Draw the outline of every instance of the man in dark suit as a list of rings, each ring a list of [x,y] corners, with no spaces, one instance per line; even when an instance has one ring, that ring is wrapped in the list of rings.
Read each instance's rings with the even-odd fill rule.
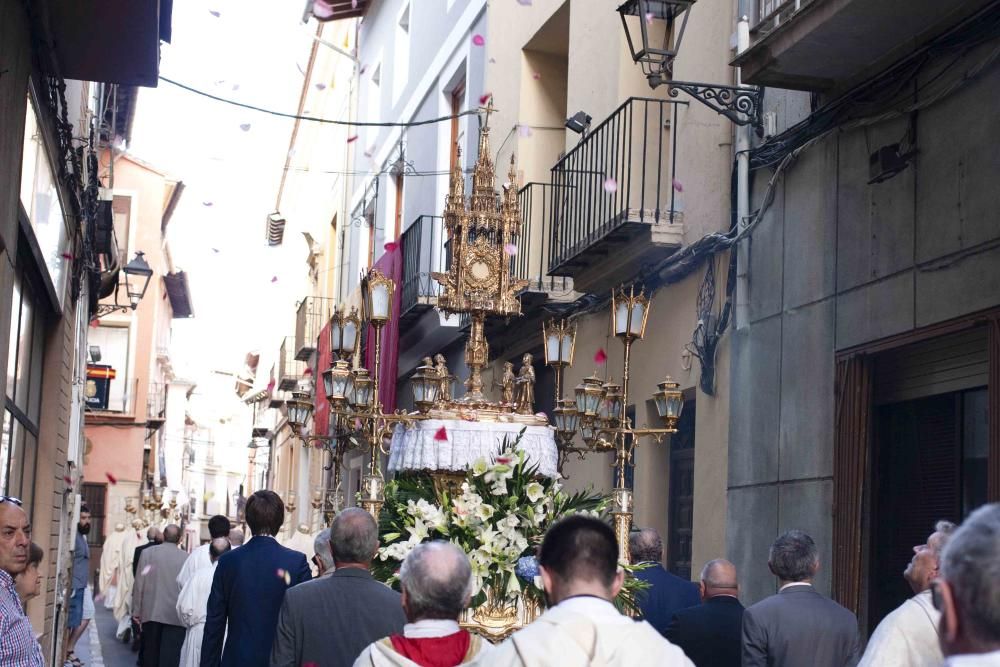
[[[320,667],[350,667],[367,646],[380,638],[401,633],[406,622],[399,593],[372,578],[369,568],[379,546],[377,525],[371,515],[362,509],[350,508],[338,514],[330,529],[330,541],[335,568],[332,574],[289,590],[282,605],[270,660],[271,667],[300,667],[305,664]]]
[[[176,611],[179,590],[176,584],[176,578],[188,557],[187,553],[177,548],[182,533],[179,526],[172,524],[163,529],[163,543],[142,551],[138,566],[138,573],[133,588],[132,606],[133,620],[141,624],[143,650],[142,667],[168,667],[178,665],[185,634],[185,630]]]
[[[681,648],[697,667],[741,667],[741,640],[743,607],[738,598],[739,591],[735,566],[725,559],[715,559],[706,564],[701,573],[699,588],[703,604],[676,612],[665,634],[668,640]]]
[[[663,635],[674,613],[680,610],[700,603],[698,588],[695,584],[669,572],[661,564],[663,552],[662,541],[658,533],[652,529],[646,528],[632,532],[629,538],[630,557],[633,564],[646,564],[650,566],[636,572],[636,577],[648,583],[649,587],[640,595],[639,604],[642,618]]]
[[[132,564],[133,578],[134,579],[138,571],[139,560],[143,551],[149,548],[163,543],[163,535],[159,528],[152,526],[147,531],[147,538],[148,542],[135,548]]]
[[[287,589],[311,578],[311,572],[304,554],[282,547],[274,538],[284,522],[284,504],[274,491],[262,490],[254,493],[246,502],[246,520],[253,536],[244,546],[226,553],[218,560],[208,601],[201,656],[201,667],[265,667],[268,663],[278,615]]]
[[[742,667],[798,667],[805,664],[820,667],[839,667],[856,665],[861,656],[858,623],[855,614],[817,592],[811,584],[820,566],[816,544],[810,536],[800,530],[791,530],[778,537],[770,549],[768,567],[779,580],[779,592],[744,610],[742,632]]]

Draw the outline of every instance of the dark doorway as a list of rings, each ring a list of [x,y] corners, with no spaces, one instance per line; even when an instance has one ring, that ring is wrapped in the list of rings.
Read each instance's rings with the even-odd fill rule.
[[[691,579],[692,561],[694,460],[696,400],[686,400],[677,426],[678,432],[671,436],[670,443],[669,530],[667,554],[667,569],[678,576],[687,579]]]
[[[82,501],[90,510],[91,518],[91,528],[87,538],[90,554],[90,566],[91,572],[88,576],[93,581],[93,573],[98,570],[102,552],[102,547],[107,533],[113,531],[113,526],[109,527],[105,525],[107,512],[106,511],[107,483],[83,483],[81,491]]]
[[[868,628],[869,634],[885,616],[913,594],[902,575],[913,554],[913,547],[924,543],[938,520],[961,521],[968,512],[986,501],[987,444],[985,427],[986,389],[980,388],[943,394],[879,406],[875,414],[875,445],[872,463],[872,526]]]

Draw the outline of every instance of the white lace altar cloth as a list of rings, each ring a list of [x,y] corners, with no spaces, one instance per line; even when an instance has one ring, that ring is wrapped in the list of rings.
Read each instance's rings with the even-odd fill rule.
[[[557,448],[554,437],[554,429],[549,426],[527,426],[515,423],[475,422],[460,420],[439,420],[429,419],[417,422],[410,429],[398,424],[392,438],[388,468],[390,472],[401,472],[423,470],[432,471],[440,470],[462,472],[470,468],[477,459],[484,458],[488,463],[500,451],[505,435],[511,443],[516,439],[522,428],[526,430],[517,448],[526,451],[528,463],[539,465],[539,474],[554,478],[557,474]],[[436,435],[443,426],[448,440],[437,440]]]

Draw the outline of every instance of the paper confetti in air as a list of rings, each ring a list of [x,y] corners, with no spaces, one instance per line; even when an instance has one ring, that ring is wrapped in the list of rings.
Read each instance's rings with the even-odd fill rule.
[[[504,246],[505,253],[511,256],[515,256],[517,253],[517,245],[509,243]]]
[[[283,579],[286,585],[287,586],[291,584],[291,578],[289,573],[285,570],[279,567],[276,572],[278,578]]]
[[[221,251],[217,248],[211,248],[212,252],[217,254]]]
[[[312,369],[307,367],[303,372],[304,375],[307,376],[312,375],[313,373]]]
[[[485,93],[479,97],[479,101],[480,105],[486,105],[489,100],[491,99],[492,95],[491,93]]]
[[[485,40],[483,36],[479,34],[475,34],[472,38],[472,43],[477,46],[482,46],[485,44]]]
[[[105,474],[107,479],[109,483],[113,485],[117,484],[117,478],[110,472],[106,472]]]
[[[604,190],[609,193],[614,193],[617,191],[618,185],[614,178],[609,177],[604,181],[603,186]]]
[[[679,192],[683,192],[684,189],[682,184],[679,180],[675,179],[673,179],[672,186],[675,191]]]
[[[447,441],[448,437],[446,429],[443,425],[436,432],[434,436],[434,441]]]
[[[599,348],[594,356],[594,360],[596,364],[602,364],[606,363],[607,359],[607,355],[603,348]]]
[[[147,565],[142,569],[140,575],[145,576],[153,569],[153,565]]]
[[[526,138],[532,136],[532,131],[530,127],[526,125],[518,125],[518,133],[520,137]]]
[[[249,131],[251,128],[251,124],[249,123],[244,123],[240,125],[240,129],[245,132]]]
[[[352,135],[347,138],[347,143],[349,143],[349,144],[354,142],[358,139],[358,135]]]

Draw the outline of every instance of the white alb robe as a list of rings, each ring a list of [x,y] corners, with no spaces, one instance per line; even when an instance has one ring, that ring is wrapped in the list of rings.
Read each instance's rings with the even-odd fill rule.
[[[995,651],[987,654],[974,654],[956,655],[949,658],[944,667],[1000,667],[1000,651]]]
[[[116,589],[116,595],[114,603],[114,616],[121,624],[129,619],[134,579],[132,569],[135,549],[146,541],[139,534],[137,529],[126,530],[126,537],[122,540],[121,555],[118,570],[118,583]]]
[[[418,667],[418,664],[401,655],[395,651],[389,638],[385,638],[368,645],[355,661],[353,667]],[[424,638],[448,636],[460,631],[460,626],[456,621],[442,620],[422,620],[415,623],[404,625],[403,636],[409,638]],[[493,650],[492,644],[473,633],[466,661],[460,663],[462,667],[475,667],[483,664],[482,660]]]
[[[107,536],[103,544],[99,568],[99,593],[103,596],[105,608],[113,610],[115,601],[118,576],[118,570],[121,559],[121,547],[127,536],[124,526],[118,524],[113,532]]]
[[[210,543],[206,543],[195,548],[184,563],[176,579],[179,589],[182,589],[193,576],[196,572],[213,566],[209,551],[210,547]]]
[[[933,606],[930,589],[907,600],[882,620],[872,635],[858,667],[940,667],[944,659],[939,643],[938,626],[940,614]]]
[[[484,658],[481,663],[485,667],[643,667],[695,667],[680,648],[666,640],[647,621],[638,622],[619,613],[612,603],[602,599],[590,596],[569,598],[547,611],[530,625],[516,633]]]
[[[307,532],[308,527],[302,524],[298,528],[289,538],[281,542],[282,546],[299,552],[305,555],[311,569],[313,579],[318,576],[318,570],[312,560],[315,554],[314,545],[314,537]]]
[[[210,563],[208,568],[199,569],[188,581],[180,592],[176,606],[176,610],[181,622],[187,629],[181,652],[180,667],[199,667],[204,628],[207,612],[207,603],[211,590],[216,564]]]

